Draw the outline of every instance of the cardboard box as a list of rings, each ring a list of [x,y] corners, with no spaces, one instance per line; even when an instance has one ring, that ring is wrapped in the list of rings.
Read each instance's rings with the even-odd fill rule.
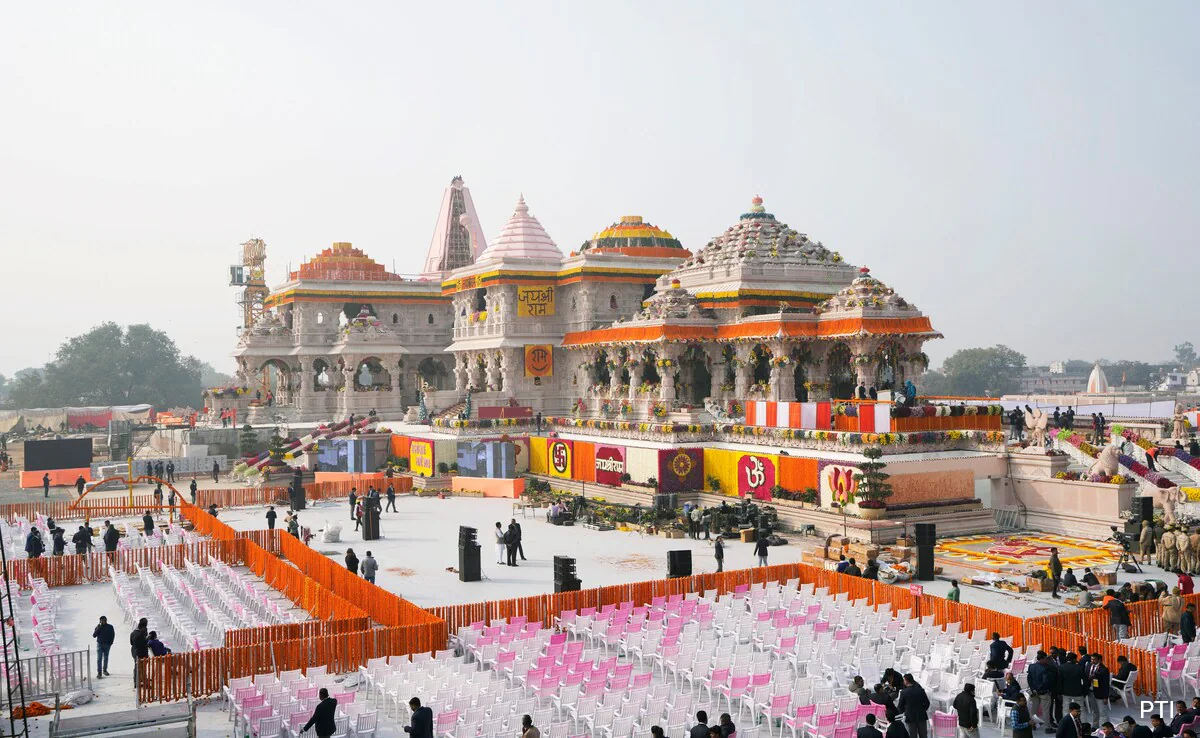
[[[742,543],[756,542],[756,528],[745,528],[739,530]]]
[[[903,547],[912,547],[916,545],[914,537],[908,536],[902,536],[897,538],[896,545]]]
[[[1117,576],[1116,572],[1098,572],[1093,570],[1102,585],[1117,585]]]
[[[1027,577],[1026,580],[1026,586],[1033,592],[1049,592],[1052,590],[1053,584],[1052,580],[1043,578]]]
[[[881,549],[878,545],[855,542],[850,544],[846,554],[848,558],[853,557],[859,562],[865,562],[878,557]]]

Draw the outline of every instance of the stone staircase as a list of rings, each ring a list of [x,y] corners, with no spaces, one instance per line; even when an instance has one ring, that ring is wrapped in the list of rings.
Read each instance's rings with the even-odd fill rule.
[[[464,402],[459,402],[435,413],[434,417],[446,419],[457,419],[460,413],[464,410],[466,403]]]

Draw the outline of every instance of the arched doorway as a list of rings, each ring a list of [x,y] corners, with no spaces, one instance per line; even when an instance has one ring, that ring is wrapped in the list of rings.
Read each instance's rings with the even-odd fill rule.
[[[313,380],[312,385],[314,391],[324,391],[333,384],[333,380],[329,370],[329,363],[323,359],[318,358],[311,364],[312,376]]]
[[[856,380],[851,362],[852,352],[847,344],[839,342],[831,347],[826,358],[831,399],[852,399]]]
[[[906,353],[898,341],[888,340],[882,343],[875,352],[876,366],[875,384],[877,388],[889,390],[895,388],[903,379],[903,372],[901,364],[906,358]]]
[[[368,357],[359,362],[354,373],[354,391],[383,391],[391,387],[391,375],[385,368],[381,360],[376,357]]]
[[[280,359],[267,359],[259,369],[259,384],[255,389],[256,397],[261,403],[269,406],[291,404],[292,398],[291,383],[292,371],[286,362]]]
[[[427,357],[420,362],[418,366],[418,373],[424,385],[426,383],[436,390],[444,389],[446,384],[448,373],[446,367],[439,358]]]
[[[612,374],[609,366],[610,358],[607,350],[602,350],[598,352],[595,360],[595,364],[592,369],[593,383],[600,389],[606,388],[610,385]]]
[[[758,385],[765,385],[769,386],[771,379],[771,362],[772,354],[770,350],[761,344],[755,346],[751,353],[752,377],[752,383]]]
[[[790,358],[794,369],[794,389],[796,402],[808,402],[808,390],[806,386],[808,379],[808,367],[811,362],[811,348],[806,345],[801,347],[794,347],[790,354]]]
[[[704,398],[710,395],[712,380],[712,375],[708,365],[706,352],[698,345],[692,344],[686,348],[680,360],[679,378],[677,384],[677,395],[682,402],[698,407],[703,405]]]

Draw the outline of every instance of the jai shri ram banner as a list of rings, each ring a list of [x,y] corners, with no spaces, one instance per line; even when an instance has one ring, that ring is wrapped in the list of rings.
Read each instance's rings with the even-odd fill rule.
[[[612,486],[621,486],[621,477],[625,472],[625,448],[613,446],[601,446],[597,445],[594,456],[595,474],[595,482]]]
[[[410,470],[414,473],[421,474],[425,476],[433,476],[434,468],[434,459],[432,442],[423,440],[414,440],[410,443]]]
[[[525,376],[530,378],[539,377],[551,377],[553,373],[553,345],[525,345]]]
[[[553,285],[542,287],[518,287],[518,306],[517,314],[519,318],[555,316],[555,298]]]

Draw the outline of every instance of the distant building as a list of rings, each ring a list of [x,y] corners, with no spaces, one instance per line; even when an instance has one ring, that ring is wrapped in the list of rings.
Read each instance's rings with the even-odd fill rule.
[[[1020,379],[1020,393],[1025,394],[1051,394],[1056,395],[1081,393],[1087,388],[1087,377],[1083,375],[1065,373],[1065,364],[1061,362],[1056,362],[1047,367],[1027,367],[1024,374]]]

